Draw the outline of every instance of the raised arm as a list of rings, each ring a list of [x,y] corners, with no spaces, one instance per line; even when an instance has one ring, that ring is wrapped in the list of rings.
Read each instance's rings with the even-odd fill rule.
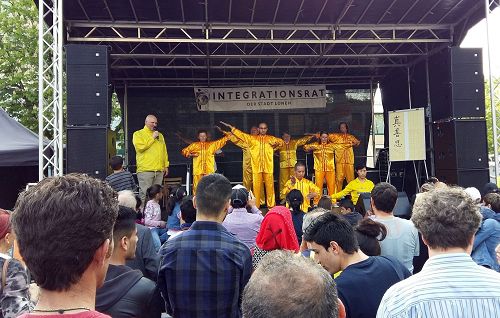
[[[315,143],[313,144],[307,144],[303,146],[304,151],[308,152],[317,150],[318,148],[319,150],[319,145]]]
[[[229,137],[227,135],[217,140],[212,142],[211,147],[212,147],[214,152],[217,150],[218,150],[225,146],[227,142],[229,139]]]
[[[304,145],[312,139],[314,138],[314,135],[307,135],[297,140],[296,143],[297,147],[302,146]]]
[[[181,150],[182,155],[187,158],[192,157],[198,153],[199,149],[198,144],[196,143],[191,143],[190,145]]]
[[[155,139],[151,136],[153,135],[143,134],[139,133],[141,132],[135,132],[133,135],[133,144],[137,152],[143,152],[150,148],[155,141]]]

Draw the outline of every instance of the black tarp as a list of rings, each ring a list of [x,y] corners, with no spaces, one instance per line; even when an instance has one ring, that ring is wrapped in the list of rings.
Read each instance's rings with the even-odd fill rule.
[[[9,116],[4,110],[0,108],[0,167],[27,166],[38,166],[38,136]]]

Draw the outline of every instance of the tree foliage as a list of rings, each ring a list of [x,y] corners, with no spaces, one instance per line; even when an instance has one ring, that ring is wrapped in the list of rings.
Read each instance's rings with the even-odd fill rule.
[[[38,128],[38,77],[37,73],[38,57],[37,42],[38,38],[37,21],[38,12],[33,0],[0,0],[0,107],[28,128],[36,132]]]
[[[488,153],[493,155],[494,151],[492,122],[491,102],[490,93],[490,86],[488,80],[485,84],[485,96],[486,118],[487,127],[488,147]],[[497,127],[500,128],[500,78],[494,78],[493,83],[493,87],[495,98],[495,105],[497,117],[496,116]]]

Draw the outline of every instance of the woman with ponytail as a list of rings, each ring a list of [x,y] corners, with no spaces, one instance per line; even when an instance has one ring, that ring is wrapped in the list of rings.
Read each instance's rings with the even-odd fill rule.
[[[355,234],[359,244],[360,249],[364,253],[369,256],[379,256],[381,253],[380,241],[384,240],[387,234],[387,230],[385,226],[380,223],[368,218],[363,218],[355,227]]]
[[[304,201],[304,198],[300,190],[294,189],[287,194],[286,199],[288,205],[291,213],[293,224],[298,241],[299,245],[301,244],[303,232],[302,231],[302,225],[304,216],[306,211],[301,211],[301,207]]]

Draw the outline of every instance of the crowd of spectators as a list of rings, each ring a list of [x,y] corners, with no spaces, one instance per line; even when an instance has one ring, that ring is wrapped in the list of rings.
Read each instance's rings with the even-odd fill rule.
[[[500,194],[495,184],[488,184],[482,189],[451,187],[431,178],[424,184],[415,199],[411,219],[407,220],[394,215],[398,192],[391,184],[382,182],[375,185],[370,195],[370,209],[363,216],[349,198],[320,197],[316,206],[304,210],[304,200],[312,201],[296,189],[287,190],[284,206],[275,206],[266,212],[259,210],[252,192],[239,185],[233,187],[223,175],[211,174],[200,179],[194,196],[189,196],[183,187],[164,189],[156,183],[146,190],[147,200],[143,204],[132,188],[116,187],[123,184],[120,160],[116,159],[115,176],[105,182],[80,174],[47,178],[20,194],[13,212],[0,211],[1,317],[40,317],[65,316],[78,318],[117,317],[297,317],[440,317],[500,317]],[[424,248],[429,256],[421,270],[413,263]],[[13,249],[17,249],[21,259],[12,258]]]

